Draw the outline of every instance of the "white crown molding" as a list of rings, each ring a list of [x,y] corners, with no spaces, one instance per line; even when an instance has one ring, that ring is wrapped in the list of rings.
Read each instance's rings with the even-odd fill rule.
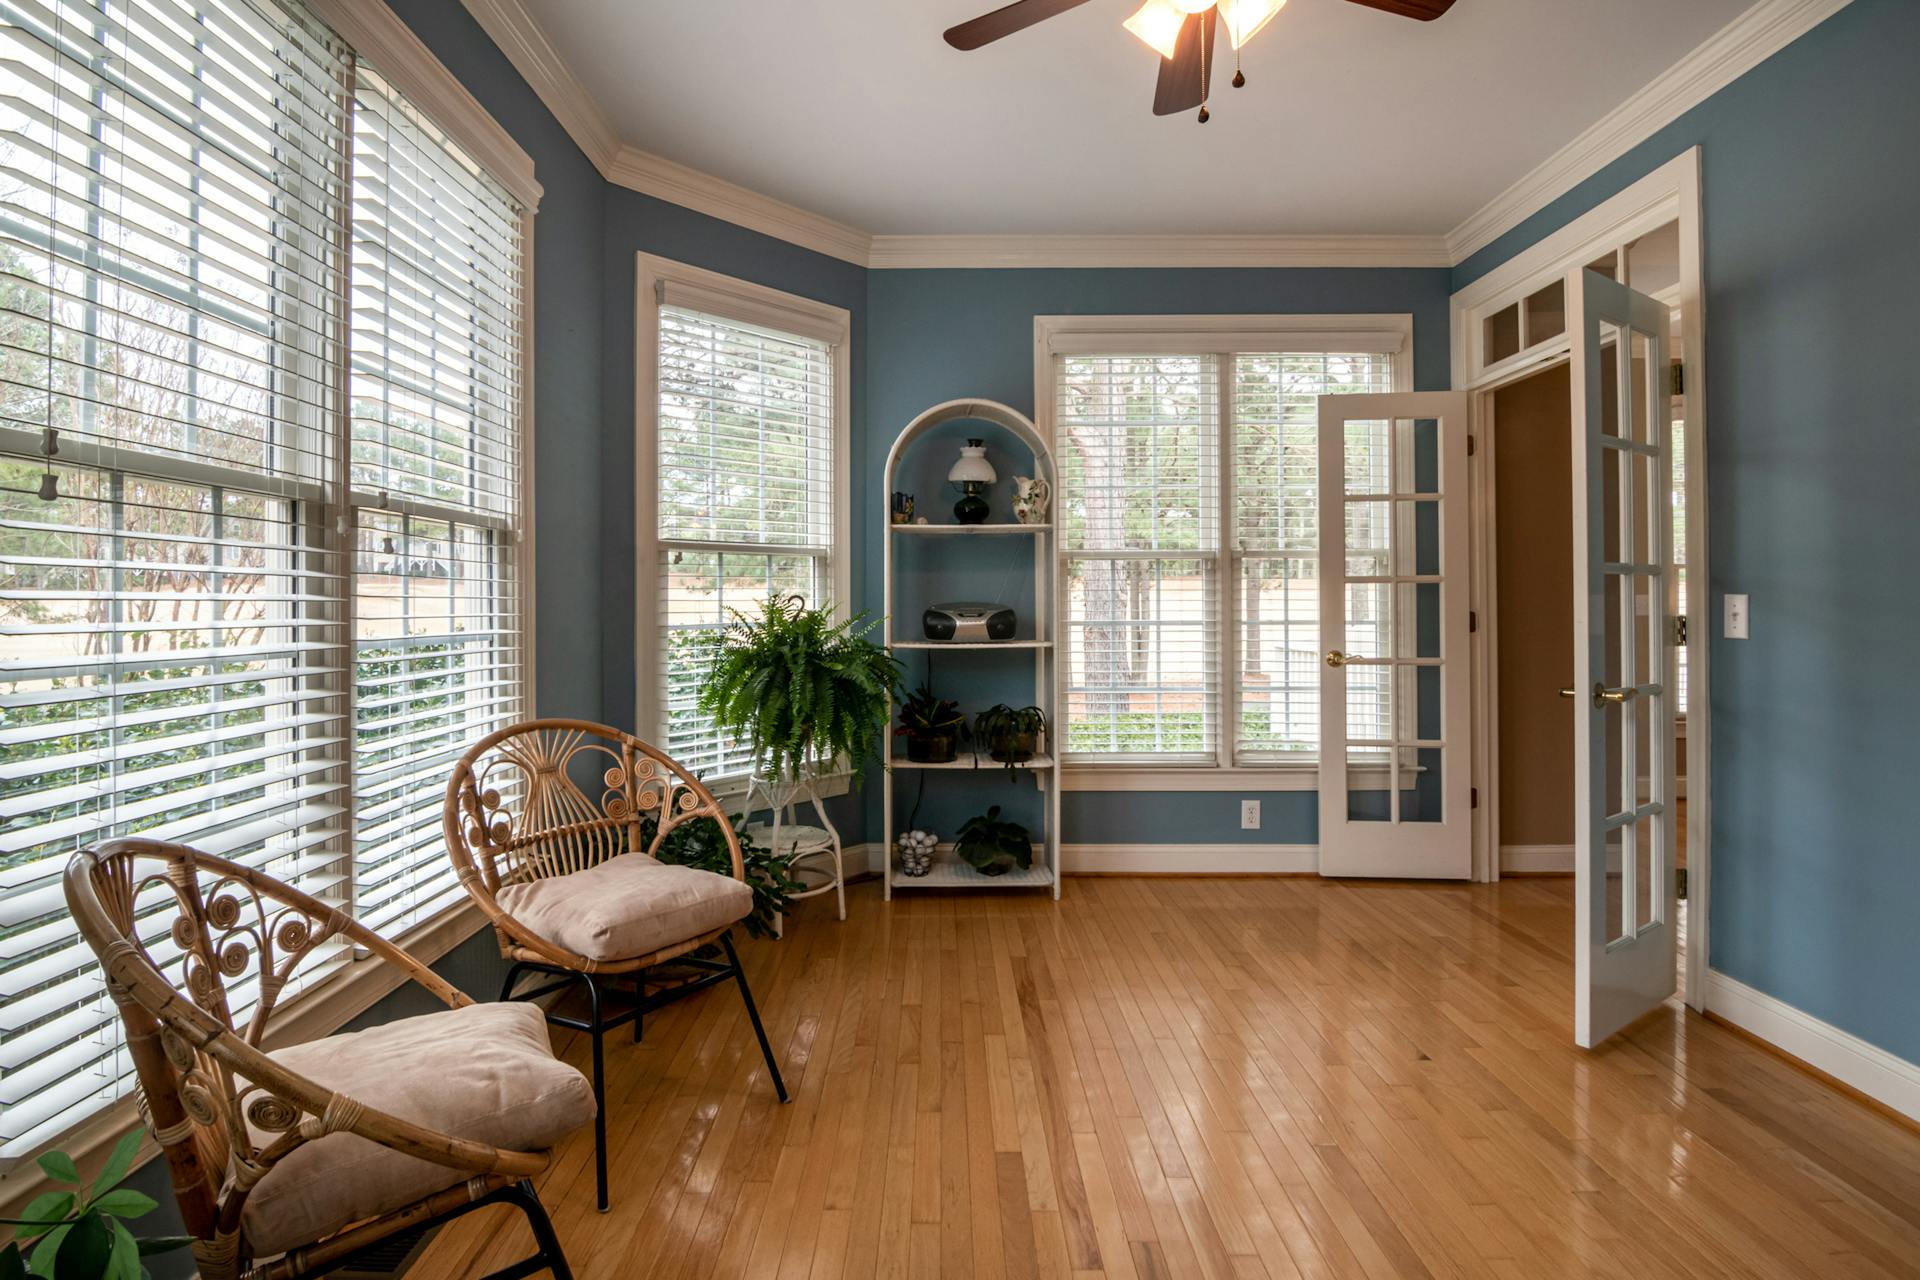
[[[463,0],[466,9],[504,54],[603,176],[623,143],[598,104],[575,77],[536,22],[518,0]]]
[[[607,180],[836,258],[874,269],[1072,267],[1444,267],[1456,265],[1850,3],[1846,0],[1761,0],[1445,235],[1352,236],[1286,235],[875,235],[627,145],[526,10],[523,0],[461,0]]]
[[[873,238],[869,232],[785,203],[635,147],[622,147],[604,172],[616,184],[857,265],[866,266]]]
[[[1451,265],[1444,237],[1417,235],[881,235],[873,237],[868,266],[877,269],[972,268],[1111,268],[1444,267]]]
[[[1708,970],[1705,1006],[1707,1011],[1911,1120],[1920,1121],[1920,1067],[1716,970]]]
[[[1851,0],[1762,0],[1708,39],[1449,232],[1445,238],[1452,262],[1457,265],[1568,191],[1845,7]]]

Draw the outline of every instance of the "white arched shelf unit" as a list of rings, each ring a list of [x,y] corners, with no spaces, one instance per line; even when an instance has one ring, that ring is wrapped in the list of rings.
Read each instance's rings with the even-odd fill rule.
[[[905,665],[909,688],[931,679],[938,696],[956,699],[968,720],[997,701],[1021,705],[1031,675],[1031,703],[1045,711],[1048,729],[1033,760],[1017,765],[1009,787],[1008,766],[968,747],[951,763],[914,763],[896,749],[883,786],[885,893],[889,900],[896,888],[1048,888],[1056,899],[1060,891],[1060,784],[1057,735],[1057,563],[1054,523],[1019,524],[1012,517],[1013,474],[1038,474],[1058,497],[1058,476],[1051,447],[1029,417],[1002,403],[964,398],[935,405],[915,417],[897,436],[886,459],[886,492],[915,492],[915,514],[929,523],[893,524],[890,500],[881,512],[885,625],[889,650]],[[903,875],[894,841],[923,795],[941,813],[962,817],[999,803],[1034,833],[1034,865],[986,877],[951,853],[953,829],[939,830],[942,842],[932,870],[919,878]],[[982,599],[1014,605],[1019,624],[1012,641],[965,643],[925,640],[920,615],[928,604]],[[950,515],[945,475],[956,453],[941,446],[973,435],[984,439],[999,478],[988,497],[993,510],[983,524],[961,525]]]

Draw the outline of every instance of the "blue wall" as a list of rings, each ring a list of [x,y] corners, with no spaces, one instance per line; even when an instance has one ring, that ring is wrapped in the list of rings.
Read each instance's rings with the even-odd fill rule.
[[[1456,269],[1458,289],[1692,145],[1703,147],[1713,751],[1712,967],[1911,1061],[1920,1061],[1920,849],[1911,802],[1920,710],[1920,612],[1909,590],[1920,547],[1913,489],[1920,480],[1920,427],[1915,410],[1913,300],[1920,291],[1920,6],[1909,0],[1859,0]],[[1729,642],[1720,637],[1721,594],[1751,594],[1752,639]]]
[[[877,612],[883,599],[876,515],[885,506],[884,459],[894,437],[918,412],[945,400],[964,397],[994,398],[1031,415],[1033,408],[1033,320],[1037,314],[1183,314],[1410,313],[1414,318],[1415,390],[1445,389],[1449,382],[1448,310],[1449,276],[1445,269],[1074,269],[982,270],[878,270],[868,276],[869,345],[864,401],[868,433],[855,441],[856,541],[869,544],[864,576],[856,578],[858,603]],[[1312,792],[1248,792],[1202,794],[1070,792],[1062,800],[1062,830],[1072,843],[1311,843],[1317,839],[1317,800]],[[1013,794],[1032,798],[1032,786],[945,776],[929,785],[926,817],[945,824]],[[1262,799],[1263,827],[1255,832],[1239,829],[1240,799]],[[879,831],[879,799],[868,801],[868,831]],[[902,781],[896,798],[911,803],[912,786]]]

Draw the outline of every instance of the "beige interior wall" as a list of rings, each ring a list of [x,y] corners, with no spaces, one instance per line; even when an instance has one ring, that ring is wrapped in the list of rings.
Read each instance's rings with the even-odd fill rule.
[[[1573,844],[1573,705],[1556,694],[1572,677],[1570,381],[1564,364],[1495,392],[1495,457],[1499,715],[1500,839],[1503,846]]]

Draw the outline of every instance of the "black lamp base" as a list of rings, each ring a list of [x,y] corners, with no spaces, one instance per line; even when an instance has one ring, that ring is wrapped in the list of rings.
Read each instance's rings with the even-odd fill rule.
[[[964,525],[975,525],[985,523],[990,512],[989,503],[982,497],[975,494],[968,494],[959,499],[955,504],[953,510],[957,522]]]

